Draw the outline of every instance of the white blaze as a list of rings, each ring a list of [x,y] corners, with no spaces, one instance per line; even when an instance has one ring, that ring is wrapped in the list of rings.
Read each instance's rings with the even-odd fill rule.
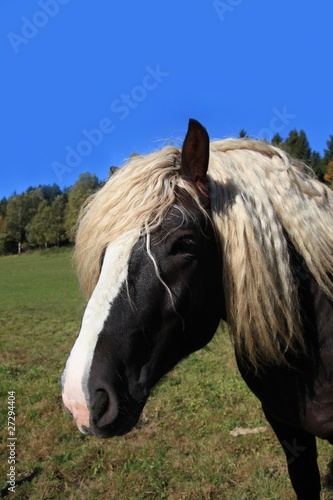
[[[78,427],[81,431],[83,426],[89,428],[89,405],[88,380],[95,347],[100,333],[109,314],[111,306],[127,276],[129,259],[133,247],[139,236],[126,234],[107,247],[99,279],[97,284],[85,310],[80,331],[66,364],[62,377],[62,394],[64,405],[72,414]]]

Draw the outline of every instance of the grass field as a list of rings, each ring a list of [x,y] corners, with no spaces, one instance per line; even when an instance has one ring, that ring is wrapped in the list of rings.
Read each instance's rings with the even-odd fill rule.
[[[15,499],[90,499],[105,498],[121,500],[166,499],[178,500],[228,499],[294,499],[287,473],[282,451],[270,428],[265,433],[235,437],[229,432],[236,427],[252,428],[266,425],[259,403],[246,387],[237,372],[231,345],[227,335],[220,331],[208,348],[194,354],[184,361],[157,386],[146,406],[143,417],[136,429],[125,437],[103,440],[81,435],[62,406],[59,378],[79,328],[84,307],[70,262],[70,253],[0,257],[0,328],[1,350],[0,378],[1,400],[1,442],[0,487],[2,496],[6,495],[6,483],[9,466],[7,391],[15,391],[16,404],[15,455],[16,478]],[[319,446],[321,472],[324,484],[323,499],[333,498],[328,471],[332,457],[329,445],[320,441]]]

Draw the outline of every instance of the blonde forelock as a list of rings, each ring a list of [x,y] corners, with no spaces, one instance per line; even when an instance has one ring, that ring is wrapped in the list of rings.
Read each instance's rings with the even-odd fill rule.
[[[86,297],[89,298],[97,282],[100,271],[102,258],[105,250],[108,245],[121,237],[133,241],[137,240],[145,232],[150,232],[159,227],[166,212],[176,201],[176,187],[186,191],[195,199],[200,207],[200,201],[194,188],[180,176],[180,151],[176,147],[168,146],[161,151],[142,156],[138,155],[131,158],[126,165],[118,170],[106,183],[100,190],[89,198],[82,208],[77,225],[74,259],[76,266],[81,287]]]

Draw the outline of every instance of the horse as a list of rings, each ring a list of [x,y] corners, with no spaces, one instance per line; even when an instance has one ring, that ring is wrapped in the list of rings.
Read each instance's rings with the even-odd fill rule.
[[[83,207],[78,221],[74,254],[79,280],[87,302],[80,330],[62,375],[62,400],[81,432],[103,438],[125,434],[134,428],[154,385],[182,359],[205,346],[213,337],[221,320],[226,321],[233,341],[238,368],[246,384],[261,402],[265,416],[272,427],[285,452],[290,479],[298,499],[319,499],[321,487],[317,461],[316,436],[333,442],[333,192],[312,175],[309,168],[280,149],[265,142],[245,138],[210,141],[206,128],[191,118],[182,147],[166,146],[158,151],[131,157]]]

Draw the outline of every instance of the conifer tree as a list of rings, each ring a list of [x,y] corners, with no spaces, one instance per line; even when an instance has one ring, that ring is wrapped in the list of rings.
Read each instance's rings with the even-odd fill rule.
[[[324,149],[324,161],[328,163],[329,162],[333,159],[333,135],[330,135],[330,138],[327,140],[326,145],[327,143],[327,148]]]
[[[247,138],[248,136],[246,131],[244,130],[246,129],[241,129],[239,133],[239,138]]]
[[[306,134],[302,129],[299,133],[296,129],[292,129],[287,138],[283,144],[284,149],[290,154],[295,157],[306,162],[308,162],[310,158],[311,154],[311,149]]]
[[[283,140],[279,133],[277,133],[272,137],[271,141],[272,145],[277,146],[281,146],[281,145],[283,141]]]

